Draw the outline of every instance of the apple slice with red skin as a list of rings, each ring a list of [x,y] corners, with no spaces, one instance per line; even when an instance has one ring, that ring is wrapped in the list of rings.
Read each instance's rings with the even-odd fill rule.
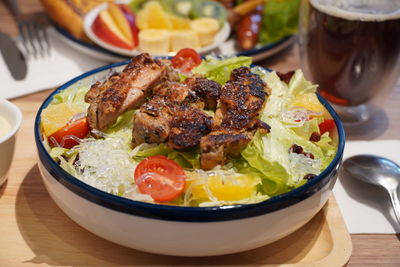
[[[112,18],[120,31],[124,36],[128,41],[129,39],[132,43],[133,42],[132,31],[130,25],[130,24],[123,11],[121,7],[114,3],[109,3],[108,8],[108,10]]]
[[[136,22],[135,15],[131,10],[128,5],[124,4],[118,4],[118,6],[122,9],[120,10],[124,13],[125,17],[129,23],[131,30],[132,34],[133,42],[134,47],[137,47],[139,43],[138,35],[139,31],[138,27],[136,26]]]
[[[130,50],[134,48],[133,41],[126,38],[119,29],[116,23],[113,19],[108,9],[103,9],[96,18],[92,25],[92,30],[99,38],[105,42],[115,46]]]

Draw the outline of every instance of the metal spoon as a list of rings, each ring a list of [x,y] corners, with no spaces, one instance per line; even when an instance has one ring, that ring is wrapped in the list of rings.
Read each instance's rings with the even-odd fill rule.
[[[356,178],[360,180],[371,184],[378,185],[386,189],[390,196],[394,211],[395,215],[397,218],[399,225],[400,223],[400,205],[398,193],[400,185],[400,166],[388,159],[377,156],[371,155],[359,155],[348,158],[343,164],[344,169],[350,174]]]

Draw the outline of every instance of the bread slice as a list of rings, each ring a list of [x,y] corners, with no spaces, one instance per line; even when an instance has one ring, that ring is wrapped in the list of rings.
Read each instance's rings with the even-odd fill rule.
[[[108,2],[113,2],[113,0],[41,0],[41,2],[49,16],[58,26],[66,30],[77,39],[87,41],[88,39],[84,33],[83,26],[83,18],[85,14],[96,6]]]

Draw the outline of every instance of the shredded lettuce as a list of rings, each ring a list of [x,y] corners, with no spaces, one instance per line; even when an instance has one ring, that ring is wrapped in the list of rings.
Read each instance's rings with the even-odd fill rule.
[[[77,174],[76,170],[74,166],[74,163],[77,158],[78,154],[78,151],[74,149],[70,149],[59,147],[55,147],[51,148],[49,153],[53,160],[54,160],[59,163],[62,168],[66,171],[72,175],[76,176]]]
[[[249,67],[251,65],[252,61],[251,57],[239,56],[241,57],[234,57],[222,60],[216,57],[210,56],[203,60],[201,64],[197,67],[191,71],[195,74],[200,74],[211,80],[215,81],[223,85],[229,80],[231,72],[238,67],[245,66]]]
[[[122,133],[107,135],[103,139],[88,138],[75,147],[79,152],[79,158],[75,163],[75,168],[77,171],[77,177],[89,184],[107,192],[119,195],[130,192],[135,189],[131,185],[133,182],[133,175],[136,164],[130,157],[131,150],[130,145],[131,140],[126,138],[125,134],[123,131]]]

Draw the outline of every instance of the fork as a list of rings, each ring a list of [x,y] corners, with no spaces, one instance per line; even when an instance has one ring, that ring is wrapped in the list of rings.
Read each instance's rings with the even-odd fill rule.
[[[14,16],[18,25],[19,32],[22,39],[22,43],[27,57],[37,59],[40,57],[43,58],[50,56],[50,44],[45,27],[46,23],[46,17],[35,14],[26,15],[21,13],[17,0],[5,0]]]

